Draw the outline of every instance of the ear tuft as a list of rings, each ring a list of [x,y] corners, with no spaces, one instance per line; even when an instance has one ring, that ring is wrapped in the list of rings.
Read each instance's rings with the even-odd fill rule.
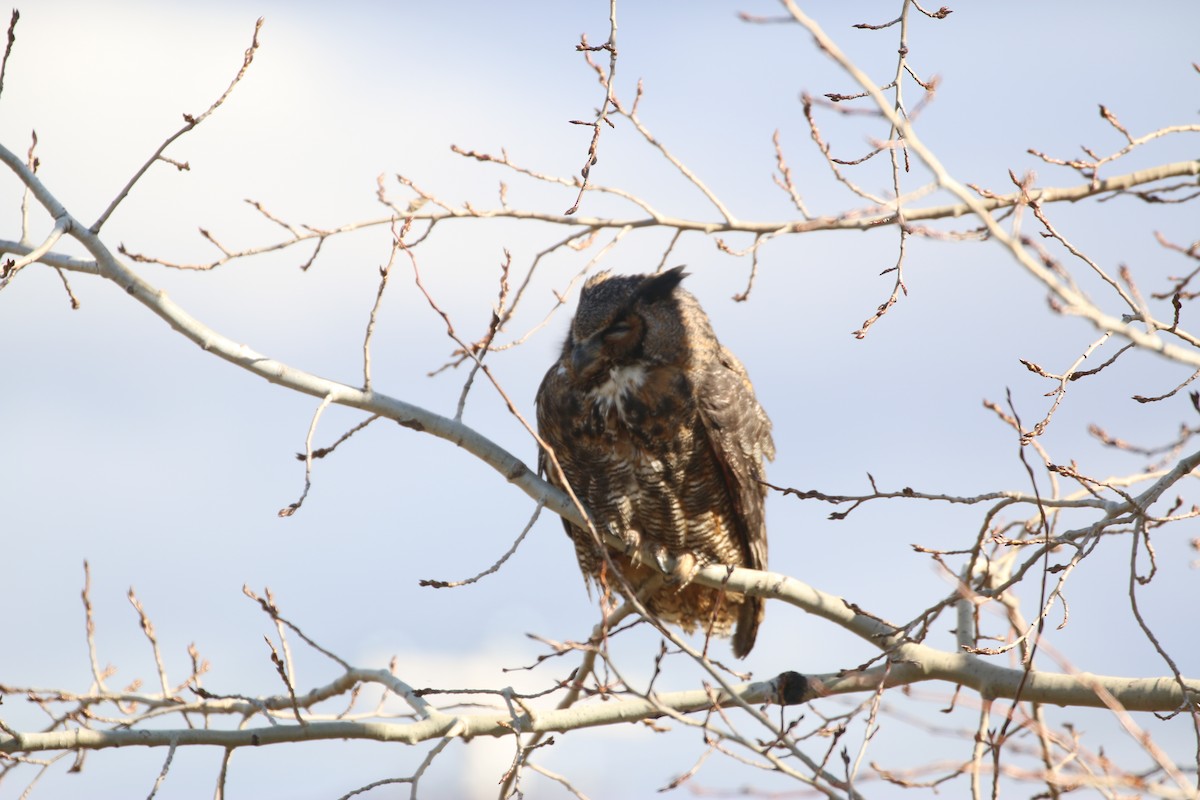
[[[684,272],[684,266],[681,265],[657,274],[647,276],[642,282],[637,291],[637,296],[645,302],[652,303],[662,300],[670,295],[688,273]]]

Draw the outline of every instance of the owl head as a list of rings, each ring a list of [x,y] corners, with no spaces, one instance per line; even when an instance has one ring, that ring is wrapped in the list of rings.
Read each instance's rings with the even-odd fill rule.
[[[687,352],[683,304],[695,305],[695,300],[678,285],[687,274],[681,266],[660,273],[645,275],[615,275],[606,271],[591,277],[582,290],[577,311],[563,353],[564,364],[575,383],[588,384],[607,375],[614,369],[642,364],[678,362]]]

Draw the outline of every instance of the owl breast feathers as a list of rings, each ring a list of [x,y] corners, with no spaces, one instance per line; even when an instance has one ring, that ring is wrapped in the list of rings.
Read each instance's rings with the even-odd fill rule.
[[[733,635],[733,654],[742,658],[752,649],[764,611],[761,599],[689,583],[701,565],[720,564],[762,569],[768,567],[764,515],[764,460],[775,457],[770,423],[739,360],[719,343],[698,301],[679,285],[685,274],[681,267],[651,275],[597,274],[587,282],[559,360],[549,369],[537,393],[537,416],[540,435],[554,453],[567,482],[590,513],[596,528],[624,540],[627,552],[612,552],[611,559],[635,590],[659,572],[628,557],[635,553],[669,574],[667,584],[643,599],[650,612],[687,630]],[[605,557],[588,531],[565,522],[584,575],[599,581]],[[551,482],[561,486],[562,480],[543,453],[539,464]]]

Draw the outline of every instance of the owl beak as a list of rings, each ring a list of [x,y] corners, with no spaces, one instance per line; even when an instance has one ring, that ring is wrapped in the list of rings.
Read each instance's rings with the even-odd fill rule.
[[[600,343],[594,339],[590,338],[574,345],[571,352],[571,370],[575,376],[583,374],[598,357],[600,349]]]

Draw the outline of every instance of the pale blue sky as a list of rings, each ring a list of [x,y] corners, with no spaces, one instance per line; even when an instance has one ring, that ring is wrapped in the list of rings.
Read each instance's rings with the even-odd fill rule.
[[[132,584],[156,623],[172,677],[182,678],[190,641],[214,664],[205,684],[215,692],[272,693],[280,689],[260,637],[271,630],[240,588],[271,586],[286,614],[324,645],[356,664],[381,667],[395,653],[410,685],[543,687],[567,666],[507,674],[541,652],[524,634],[582,639],[597,618],[558,522],[545,517],[503,571],[473,587],[434,593],[417,580],[466,578],[493,562],[527,521],[531,502],[450,444],[379,423],[316,468],[314,490],[297,516],[275,517],[303,488],[299,451],[317,401],[285,392],[200,351],[111,285],[79,275],[70,279],[83,308],[70,312],[55,273],[31,268],[0,295],[0,511],[3,539],[0,683],[88,688],[80,595],[83,559],[91,561],[102,660],[120,667],[114,686],[155,673],[124,591]],[[527,167],[565,176],[581,166],[589,132],[566,122],[592,113],[601,91],[573,44],[607,37],[607,3],[513,3],[95,3],[40,0],[25,5],[0,104],[0,141],[21,153],[37,129],[42,178],[77,217],[90,222],[161,140],[220,93],[236,70],[257,16],[266,16],[262,47],[248,76],[223,109],[168,151],[192,170],[156,165],[105,227],[107,242],[185,262],[211,256],[198,225],[232,247],[270,240],[277,231],[241,202],[251,197],[291,222],[328,227],[379,215],[374,178],[401,172],[450,201],[494,205],[498,179],[510,183],[510,203],[560,211],[574,199],[453,156],[448,146],[507,152]],[[913,241],[906,264],[909,295],[861,342],[849,336],[889,293],[896,232],[798,236],[768,246],[751,303],[733,304],[748,269],[701,237],[684,238],[675,252],[722,339],[745,361],[778,433],[773,483],[847,494],[867,491],[867,471],[886,487],[964,494],[1027,487],[1013,436],[980,404],[1011,391],[1026,421],[1045,413],[1049,388],[1018,363],[1022,357],[1062,370],[1096,337],[1084,322],[1052,316],[1034,282],[992,245]],[[1006,192],[1008,170],[1036,169],[1041,185],[1076,185],[1074,174],[1039,163],[1027,148],[1070,157],[1081,143],[1109,153],[1122,143],[1096,112],[1103,102],[1135,133],[1196,121],[1198,7],[1186,4],[968,2],[943,22],[913,19],[911,65],[943,82],[921,121],[924,138],[960,178]],[[788,219],[789,201],[772,183],[772,131],[779,129],[805,198],[816,213],[838,213],[857,204],[834,182],[809,139],[797,96],[854,89],[795,27],[740,24],[734,12],[777,14],[775,5],[662,2],[620,6],[618,86],[624,98],[644,78],[643,121],[743,218]],[[358,383],[362,334],[387,246],[386,232],[329,241],[312,271],[299,273],[309,247],[200,274],[139,270],[201,321],[265,354],[326,377]],[[895,619],[909,618],[949,589],[909,544],[961,548],[974,539],[983,511],[912,504],[867,505],[842,522],[828,521],[829,507],[770,499],[771,566]],[[1139,406],[1128,395],[1165,393],[1188,373],[1145,356],[1075,387],[1045,440],[1052,457],[1098,476],[1136,472],[1140,462],[1107,452],[1086,434],[1091,421],[1140,444],[1167,442],[1188,413],[1186,398]],[[426,282],[467,336],[486,325],[503,247],[512,251],[517,273],[561,233],[541,225],[446,225],[419,253]],[[1079,666],[1101,674],[1162,675],[1167,669],[1134,629],[1125,598],[1127,546],[1096,554],[1072,580],[1072,623],[1051,641]],[[425,751],[330,743],[315,764],[318,745],[237,753],[230,779],[231,797],[335,797],[371,780],[407,773]],[[646,797],[689,767],[700,746],[694,733],[657,738],[642,729],[571,734],[543,758],[593,797]],[[375,344],[375,385],[383,392],[452,415],[463,375],[426,376],[452,349],[403,265],[387,295]],[[1051,211],[1068,236],[1111,269],[1125,262],[1152,288],[1190,267],[1153,244],[1154,229],[1182,243],[1195,239],[1195,207],[1148,207],[1124,200]],[[748,668],[758,677],[853,667],[871,655],[869,646],[789,608],[772,605]],[[669,214],[715,218],[705,201],[625,126],[604,134],[594,180],[638,191]],[[1141,598],[1184,671],[1200,667],[1200,649],[1176,612],[1200,603],[1183,525],[1158,541],[1161,575]],[[85,783],[100,796],[145,796],[165,753],[93,753],[81,777],[53,768],[33,796],[64,797]],[[825,29],[882,82],[895,70],[895,31],[853,31],[851,23],[890,20],[900,3],[809,4]],[[429,796],[491,797],[512,753],[510,742],[452,746],[427,777]],[[526,345],[494,358],[493,366],[525,414],[567,322],[561,315]],[[535,447],[490,390],[477,386],[464,419],[532,464]],[[219,753],[181,752],[159,798],[209,797]],[[544,265],[514,333],[538,321],[583,257],[560,255]],[[670,234],[631,233],[605,265],[630,272],[653,269]],[[820,124],[841,158],[857,158],[880,131],[824,114]],[[890,720],[872,747],[885,766],[911,763],[914,729]],[[1148,147],[1112,172],[1194,157],[1195,136]],[[714,760],[696,780],[709,788],[736,788],[761,777]],[[1071,711],[1114,754],[1134,752],[1103,715]],[[19,188],[0,178],[0,239],[17,236]],[[648,634],[624,643],[631,673],[648,674],[658,643]],[[316,439],[326,444],[359,417],[331,409]],[[1152,728],[1179,758],[1189,754],[1186,726]],[[301,659],[305,687],[333,677],[320,660]],[[2,708],[9,725],[38,720],[13,697]],[[889,188],[884,171],[856,173],[873,192]],[[531,797],[564,795],[545,781],[530,784]],[[20,775],[0,785],[0,799],[20,795]],[[589,195],[595,213],[632,211]]]

